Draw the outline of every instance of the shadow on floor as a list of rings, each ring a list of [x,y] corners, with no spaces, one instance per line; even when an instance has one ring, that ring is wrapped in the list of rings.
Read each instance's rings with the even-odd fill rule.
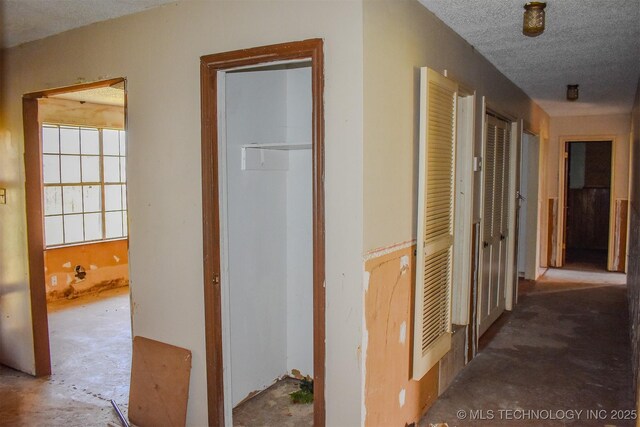
[[[565,264],[563,268],[573,270],[596,271],[607,271],[607,251],[605,250],[570,248],[566,248]]]

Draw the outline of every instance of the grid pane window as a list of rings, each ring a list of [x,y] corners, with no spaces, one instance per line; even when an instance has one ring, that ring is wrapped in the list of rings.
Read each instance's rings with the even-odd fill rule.
[[[46,247],[127,237],[126,185],[125,156],[126,140],[125,132],[121,130],[43,124],[42,129],[43,157],[44,207],[45,243]]]

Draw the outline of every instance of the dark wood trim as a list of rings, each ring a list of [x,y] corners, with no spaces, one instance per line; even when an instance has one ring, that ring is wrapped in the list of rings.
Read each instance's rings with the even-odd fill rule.
[[[627,238],[628,216],[628,200],[624,199],[618,199],[615,201],[614,220],[616,225],[614,231],[614,246],[613,271],[624,273],[626,268],[627,250]]]
[[[567,231],[568,209],[569,178],[570,171],[570,167],[569,156],[570,155],[569,142],[565,142],[564,155],[564,183],[563,206],[563,227],[561,231],[561,236],[562,240],[561,245],[561,263],[556,267],[562,267],[566,262],[566,247]]]
[[[35,364],[35,373],[37,377],[51,375],[51,370],[48,325],[45,284],[44,263],[44,229],[42,189],[42,152],[40,140],[40,128],[38,120],[38,99],[23,98],[23,120],[25,151],[25,180],[28,252],[29,264],[29,281]]]
[[[115,78],[111,79],[79,84],[75,85],[55,88],[25,94],[22,98],[29,99],[36,99],[64,93],[69,93],[104,87],[110,87],[125,82],[125,78]]]
[[[554,238],[555,224],[556,219],[554,214],[554,210],[556,203],[556,199],[552,198],[548,198],[548,202],[547,217],[548,221],[547,226],[547,267],[555,267],[555,261],[554,257],[555,251],[555,246],[557,243]]]
[[[204,294],[208,414],[209,426],[224,426],[224,403],[221,294],[220,281],[220,225],[218,183],[218,159],[217,72],[240,67],[264,64],[270,62],[300,59],[310,59],[312,66],[313,126],[313,236],[314,366],[314,426],[325,426],[325,234],[324,199],[324,117],[323,106],[324,83],[323,40],[313,39],[208,55],[201,57],[201,95],[203,227]]]
[[[478,322],[477,297],[479,280],[478,279],[478,265],[480,257],[479,242],[479,223],[474,223],[472,226],[471,246],[472,250],[470,256],[471,270],[469,288],[470,286],[469,311],[469,320],[467,332],[467,356],[466,363],[469,363],[475,356],[477,349],[477,326]]]

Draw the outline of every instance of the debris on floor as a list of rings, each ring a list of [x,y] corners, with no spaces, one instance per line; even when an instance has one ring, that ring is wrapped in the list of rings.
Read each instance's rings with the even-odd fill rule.
[[[233,427],[269,426],[288,427],[313,426],[313,404],[292,404],[290,393],[300,390],[301,381],[293,378],[285,377],[252,398],[241,403],[233,409]]]
[[[291,398],[292,403],[297,404],[309,404],[313,402],[313,380],[309,378],[305,378],[301,380],[300,386],[300,390],[298,390],[289,394]]]

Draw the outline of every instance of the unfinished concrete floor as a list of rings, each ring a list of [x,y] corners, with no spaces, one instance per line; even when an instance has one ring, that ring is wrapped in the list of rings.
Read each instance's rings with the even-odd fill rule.
[[[23,426],[106,426],[110,423],[119,426],[119,421],[110,404],[110,399],[115,399],[126,414],[128,399],[131,356],[131,329],[128,287],[103,291],[100,295],[87,295],[74,300],[49,305],[49,324],[52,370],[50,378],[37,378],[0,366],[0,425]]]
[[[290,378],[286,378],[279,381],[266,390],[251,399],[244,402],[237,406],[233,411],[233,425],[236,427],[294,427],[313,426],[313,404],[295,404],[291,403],[289,394],[298,390],[300,381]]]
[[[500,328],[480,353],[467,366],[433,405],[419,424],[423,427],[439,423],[446,423],[450,426],[556,426],[563,425],[586,426],[635,426],[628,412],[615,412],[635,409],[633,396],[626,294],[623,275],[608,273],[588,273],[560,270],[550,271],[543,281],[528,284],[514,311],[508,314],[505,321],[497,322]],[[548,410],[537,415],[532,412],[518,412],[526,410]],[[588,280],[583,284],[571,277]],[[584,411],[567,413],[557,411]]]

